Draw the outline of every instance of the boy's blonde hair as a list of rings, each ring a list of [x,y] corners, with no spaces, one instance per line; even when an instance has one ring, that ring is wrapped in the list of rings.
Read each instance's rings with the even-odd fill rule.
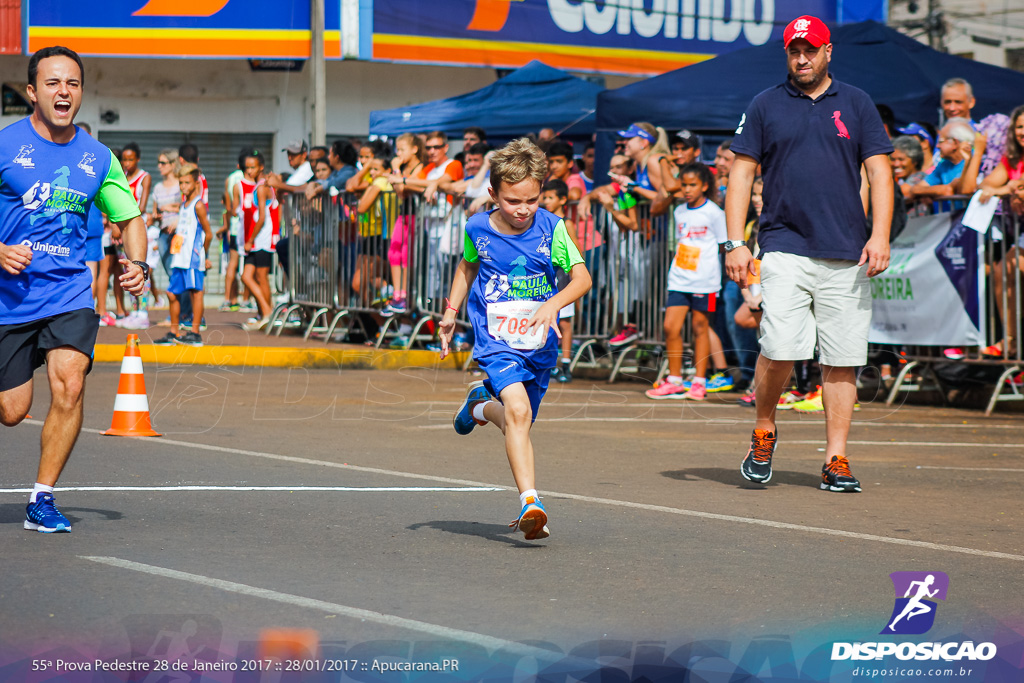
[[[186,176],[192,176],[194,180],[198,181],[199,177],[199,168],[194,164],[185,162],[177,169],[175,176],[180,179]]]
[[[514,185],[528,178],[535,179],[540,186],[547,175],[547,159],[545,153],[528,138],[523,137],[510,142],[493,154],[490,163],[490,183],[495,192],[499,190],[502,182]]]

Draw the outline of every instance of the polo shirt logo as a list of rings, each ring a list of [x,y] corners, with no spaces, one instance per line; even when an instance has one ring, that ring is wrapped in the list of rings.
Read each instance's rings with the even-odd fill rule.
[[[838,136],[848,139],[851,139],[847,128],[845,124],[840,120],[841,112],[837,109],[833,114],[833,118],[838,131]]]

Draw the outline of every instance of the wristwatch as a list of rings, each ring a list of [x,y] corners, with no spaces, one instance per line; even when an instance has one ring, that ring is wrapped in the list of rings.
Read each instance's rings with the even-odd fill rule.
[[[144,277],[144,281],[149,279],[151,269],[148,263],[144,261],[133,260],[132,263],[139,266],[143,271]]]
[[[728,253],[740,247],[746,247],[746,242],[742,240],[728,240],[723,243],[725,252]]]

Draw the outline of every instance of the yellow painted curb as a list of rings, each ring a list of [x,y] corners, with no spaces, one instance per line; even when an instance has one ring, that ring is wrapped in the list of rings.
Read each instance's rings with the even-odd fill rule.
[[[140,344],[139,348],[143,362],[164,365],[279,367],[378,369],[384,370],[414,367],[434,368],[438,367],[461,368],[468,352],[455,353],[441,362],[437,353],[424,350],[378,350],[370,348],[360,349],[316,349],[284,347],[238,346],[213,346],[195,347]],[[96,344],[94,361],[100,363],[121,363],[125,349],[124,345]]]

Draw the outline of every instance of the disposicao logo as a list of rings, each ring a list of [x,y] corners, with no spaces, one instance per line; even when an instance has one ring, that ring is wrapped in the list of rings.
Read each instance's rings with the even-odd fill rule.
[[[904,571],[890,574],[895,592],[894,608],[880,635],[920,635],[930,630],[934,624],[938,605],[937,600],[946,600],[950,580],[947,574],[937,571],[916,572]],[[839,642],[833,643],[831,657],[832,661],[845,660],[880,660],[888,656],[894,656],[900,660],[986,661],[995,657],[998,648],[992,643],[958,642]]]
[[[884,634],[924,634],[933,627],[937,609],[936,599],[945,601],[949,586],[949,578],[945,573],[936,571],[924,572],[903,571],[890,574],[896,593],[894,608],[886,627],[879,633]]]

